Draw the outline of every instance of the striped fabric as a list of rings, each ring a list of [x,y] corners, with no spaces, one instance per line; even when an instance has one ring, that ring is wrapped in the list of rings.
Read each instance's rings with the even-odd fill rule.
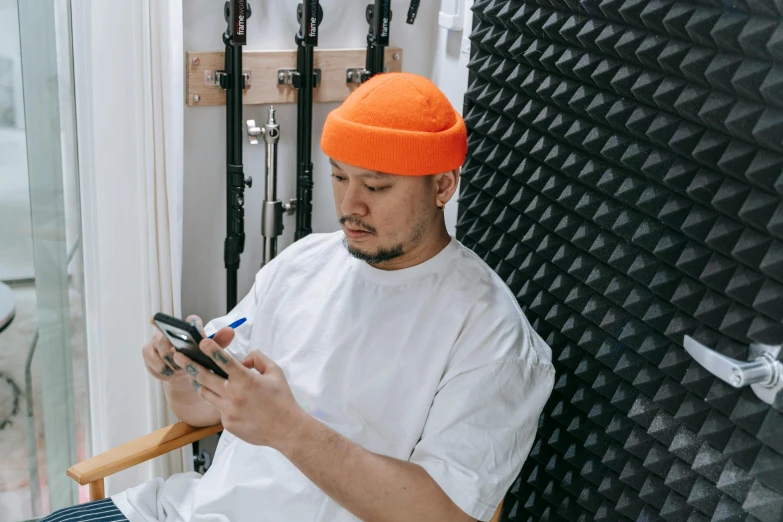
[[[40,522],[127,522],[127,520],[110,498],[103,500],[92,502],[71,507],[60,510],[42,519]]]

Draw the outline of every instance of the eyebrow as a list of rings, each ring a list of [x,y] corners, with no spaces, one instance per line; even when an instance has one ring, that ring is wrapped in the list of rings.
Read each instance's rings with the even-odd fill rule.
[[[392,175],[384,173],[371,171],[367,171],[360,174],[355,175],[360,178],[368,178],[380,180],[384,180],[390,178]],[[332,167],[341,172],[344,172],[334,160],[330,158],[330,163]]]

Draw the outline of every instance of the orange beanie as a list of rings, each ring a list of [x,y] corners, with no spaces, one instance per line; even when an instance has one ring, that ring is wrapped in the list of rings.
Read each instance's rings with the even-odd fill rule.
[[[355,90],[340,107],[329,113],[324,126],[321,141],[322,151],[332,159],[369,170],[392,174],[418,176],[436,174],[453,170],[463,165],[467,150],[467,131],[462,117],[453,108],[446,96],[427,78],[408,73],[377,74]]]

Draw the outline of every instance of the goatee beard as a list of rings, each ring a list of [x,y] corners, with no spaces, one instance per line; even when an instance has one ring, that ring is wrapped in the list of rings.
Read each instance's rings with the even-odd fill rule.
[[[401,256],[404,252],[402,244],[400,244],[390,249],[384,248],[380,248],[374,253],[368,253],[353,247],[351,247],[346,237],[343,237],[343,244],[350,255],[371,265],[378,265]]]

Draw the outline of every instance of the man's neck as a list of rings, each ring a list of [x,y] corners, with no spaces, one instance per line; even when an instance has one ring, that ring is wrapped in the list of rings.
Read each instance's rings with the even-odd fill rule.
[[[383,263],[370,265],[381,270],[398,270],[418,265],[432,258],[442,251],[451,242],[451,237],[445,227],[439,227],[438,231],[428,237],[424,237],[417,245],[398,257]]]

